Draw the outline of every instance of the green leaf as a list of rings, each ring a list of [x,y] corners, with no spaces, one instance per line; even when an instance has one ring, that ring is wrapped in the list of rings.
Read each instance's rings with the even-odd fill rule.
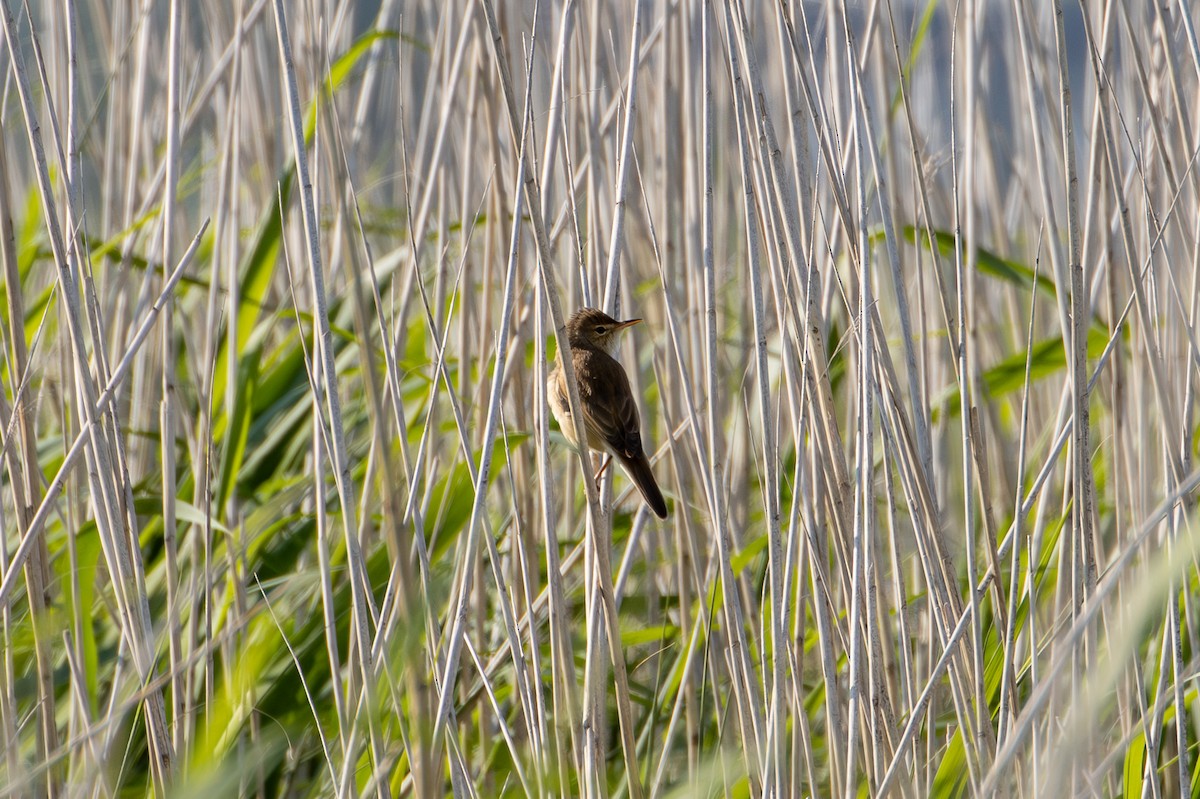
[[[621,634],[622,645],[626,648],[646,644],[656,644],[674,639],[679,633],[679,628],[670,624],[662,624],[638,629],[622,629]]]
[[[436,563],[441,559],[469,520],[473,503],[474,489],[466,463],[459,461],[451,472],[439,480],[432,492],[427,519],[433,523],[431,560]],[[489,479],[489,487],[497,482],[497,476],[501,475],[507,461],[507,453],[503,438],[497,437],[494,443]],[[507,434],[508,448],[513,449],[530,436],[526,433],[511,433]],[[471,457],[476,466],[480,461],[481,450],[474,450]]]
[[[334,61],[329,71],[323,88],[326,97],[330,97],[335,90],[342,85],[353,69],[376,41],[384,39],[399,39],[399,32],[387,30],[373,30],[367,32],[352,44],[348,50]],[[312,104],[305,123],[304,137],[306,141],[310,141],[315,129],[317,104]]]
[[[1023,387],[1026,367],[1026,352],[1020,352],[1004,360],[984,372],[984,384],[990,396],[999,397]],[[1061,336],[1053,336],[1035,344],[1030,353],[1030,381],[1034,382],[1065,369],[1066,365],[1065,350]],[[1101,355],[1108,341],[1109,332],[1097,323],[1092,326],[1088,333],[1087,354],[1089,358],[1096,358]]]
[[[1124,760],[1123,775],[1123,796],[1129,799],[1135,797],[1139,799],[1142,795],[1143,775],[1146,756],[1146,744],[1144,734],[1139,733],[1130,743]]]
[[[155,206],[136,220],[126,229],[118,232],[104,241],[87,238],[86,243],[90,250],[90,260],[95,267],[107,262],[114,264],[125,264],[139,271],[153,270],[156,274],[165,275],[161,262],[152,262],[143,255],[136,252],[123,253],[122,249],[127,239],[142,228],[158,219],[159,207]],[[211,225],[202,239],[193,263],[211,262],[211,257],[214,231]],[[195,277],[186,273],[179,279],[179,283],[207,289],[210,285],[208,280]],[[176,264],[171,264],[172,270]]]
[[[332,65],[327,81],[327,88],[337,88],[342,84],[353,68],[374,43],[381,40],[394,40],[399,39],[399,33],[394,30],[372,30],[365,33],[341,56]]]
[[[735,575],[741,573],[743,569],[755,559],[765,548],[768,542],[768,535],[764,533],[755,537],[746,543],[739,552],[734,555],[731,562],[731,566]]]
[[[963,795],[966,785],[966,778],[968,772],[961,728],[956,730],[950,742],[940,763],[929,792],[929,797],[957,797]]]
[[[98,566],[101,555],[100,541],[94,521],[88,521],[73,532],[75,552],[74,564],[65,552],[51,559],[59,580],[59,584],[66,588],[67,608],[72,618],[91,619],[96,602],[96,583],[99,573]],[[84,622],[81,626],[84,662],[83,667],[89,707],[93,713],[98,712],[99,665],[94,624]],[[79,595],[73,594],[78,580]],[[69,573],[73,565],[76,569],[74,574]]]
[[[219,445],[220,457],[220,470],[217,482],[218,491],[215,500],[215,507],[223,508],[231,495],[239,477],[245,457],[251,418],[251,408],[257,383],[259,359],[256,352],[250,350],[238,362],[237,384],[232,417],[220,416],[214,430]]]
[[[1057,291],[1054,282],[1044,274],[1038,273],[1022,263],[1001,256],[982,247],[976,247],[975,262],[979,271],[1023,288],[1028,288],[1034,284],[1036,275],[1036,287],[1054,297]],[[935,230],[931,232],[937,249],[943,256],[953,257],[955,253],[956,236],[953,232]],[[929,236],[924,228],[917,228],[911,225],[903,227],[902,236],[909,242],[920,246],[929,251]],[[881,231],[872,236],[873,241],[883,235]]]
[[[1024,384],[1027,353],[1022,351],[1006,358],[985,371],[982,376],[982,386],[988,397],[999,398],[1022,388]],[[1061,336],[1051,336],[1034,344],[1029,353],[1029,371],[1031,385],[1066,368],[1065,348]],[[944,412],[955,418],[960,412],[960,398],[958,386],[954,384],[941,391],[933,403],[933,415],[936,420]],[[1098,358],[1103,352],[1108,343],[1109,331],[1098,323],[1094,323],[1088,333],[1087,353],[1089,358]]]
[[[179,522],[195,525],[202,529],[209,524],[215,532],[229,533],[228,528],[219,522],[217,517],[206,518],[205,512],[193,504],[177,497],[175,501],[176,517]],[[149,516],[157,516],[161,521],[162,495],[157,493],[140,493],[135,497],[134,504],[135,511],[140,515]]]
[[[258,322],[269,285],[277,267],[283,226],[283,211],[287,206],[295,176],[294,165],[287,168],[280,180],[278,191],[260,220],[250,249],[240,268],[236,340],[230,340],[228,326],[224,332],[224,345],[220,348],[214,376],[213,398],[218,409],[223,409],[227,383],[228,363],[235,353],[239,356],[231,420],[220,410],[214,428],[221,457],[221,470],[218,481],[217,507],[223,507],[237,479],[245,455],[246,437],[250,421],[251,404],[259,374],[259,367],[266,331],[258,329]],[[251,336],[255,336],[256,345],[249,347]]]

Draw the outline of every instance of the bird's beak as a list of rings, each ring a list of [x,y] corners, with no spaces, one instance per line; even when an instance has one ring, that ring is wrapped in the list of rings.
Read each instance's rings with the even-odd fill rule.
[[[638,318],[618,323],[618,325],[613,329],[618,330],[623,329],[634,326],[643,321],[642,319]]]

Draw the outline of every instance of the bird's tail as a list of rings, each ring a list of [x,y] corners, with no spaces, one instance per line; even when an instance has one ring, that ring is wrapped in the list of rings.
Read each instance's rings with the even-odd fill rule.
[[[661,519],[665,519],[667,515],[667,507],[665,501],[656,481],[648,460],[644,454],[635,459],[623,457],[618,457],[625,470],[637,487],[652,511]]]

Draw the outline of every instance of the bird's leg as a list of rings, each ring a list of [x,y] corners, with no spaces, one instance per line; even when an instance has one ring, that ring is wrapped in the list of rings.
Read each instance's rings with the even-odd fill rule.
[[[600,489],[600,481],[605,471],[606,471],[612,460],[611,455],[606,455],[604,463],[594,477],[595,484],[599,492]]]

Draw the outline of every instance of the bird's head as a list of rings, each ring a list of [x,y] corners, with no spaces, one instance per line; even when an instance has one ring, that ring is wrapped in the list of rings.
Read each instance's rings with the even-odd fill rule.
[[[567,322],[568,337],[572,347],[589,346],[603,351],[611,355],[617,346],[618,340],[617,333],[642,321],[640,318],[619,322],[596,308],[582,308],[574,313]]]

